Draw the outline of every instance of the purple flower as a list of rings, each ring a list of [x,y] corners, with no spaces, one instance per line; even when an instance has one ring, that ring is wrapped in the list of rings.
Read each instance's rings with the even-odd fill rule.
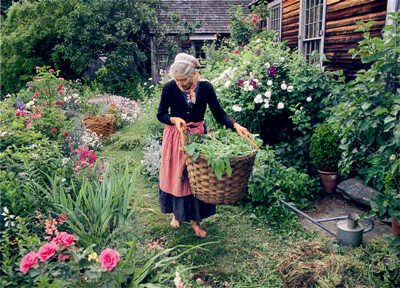
[[[271,66],[268,70],[268,73],[269,77],[273,78],[277,72],[276,68],[272,65]]]
[[[22,111],[26,109],[26,107],[23,102],[19,102],[19,100],[17,103],[17,107]]]
[[[244,82],[241,78],[236,84],[239,86],[243,86],[244,84]]]
[[[257,51],[256,49],[255,55],[258,56],[260,55],[261,49],[262,48],[261,45]]]

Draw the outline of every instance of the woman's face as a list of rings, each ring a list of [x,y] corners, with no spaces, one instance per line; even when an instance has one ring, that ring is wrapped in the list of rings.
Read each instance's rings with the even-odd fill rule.
[[[174,78],[179,88],[184,89],[189,89],[192,84],[192,79],[191,77],[176,75],[175,73]]]

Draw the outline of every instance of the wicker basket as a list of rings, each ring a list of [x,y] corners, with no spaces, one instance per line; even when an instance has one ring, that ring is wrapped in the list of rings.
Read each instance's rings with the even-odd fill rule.
[[[90,112],[87,112],[82,120],[82,126],[85,128],[90,130],[94,132],[98,135],[103,139],[108,137],[111,134],[115,132],[115,123],[116,119],[114,119],[106,117],[94,117],[92,112],[88,111]]]
[[[233,204],[241,200],[247,191],[248,182],[252,169],[257,151],[254,151],[248,154],[230,158],[230,163],[232,170],[232,174],[229,176],[224,172],[220,180],[217,178],[211,167],[207,165],[206,155],[202,154],[195,161],[189,154],[185,153],[185,157],[189,180],[194,197],[208,204]],[[181,149],[183,149],[186,142],[186,136],[183,131],[183,129],[179,129],[181,136],[182,145]],[[258,147],[254,141],[247,136],[248,141],[258,150]]]

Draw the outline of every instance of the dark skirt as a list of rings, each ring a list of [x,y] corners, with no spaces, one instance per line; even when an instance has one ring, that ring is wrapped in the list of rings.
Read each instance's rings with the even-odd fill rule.
[[[181,197],[177,197],[170,194],[163,192],[159,187],[159,201],[161,208],[161,213],[174,213],[175,219],[181,222],[186,222],[192,220],[199,222],[204,219],[212,215],[216,214],[216,204],[208,204],[201,201],[196,198],[192,195],[185,196]]]

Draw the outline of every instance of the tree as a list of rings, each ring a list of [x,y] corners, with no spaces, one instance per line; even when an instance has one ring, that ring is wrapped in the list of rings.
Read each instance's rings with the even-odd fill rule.
[[[63,40],[63,36],[58,27],[63,26],[67,16],[74,8],[75,1],[64,1],[45,0],[41,1],[26,1],[14,2],[8,10],[2,26],[1,51],[1,82],[2,94],[10,93],[14,93],[35,75],[35,67],[44,65],[53,67],[57,69],[62,69],[67,72],[68,63],[65,63],[55,49]]]

